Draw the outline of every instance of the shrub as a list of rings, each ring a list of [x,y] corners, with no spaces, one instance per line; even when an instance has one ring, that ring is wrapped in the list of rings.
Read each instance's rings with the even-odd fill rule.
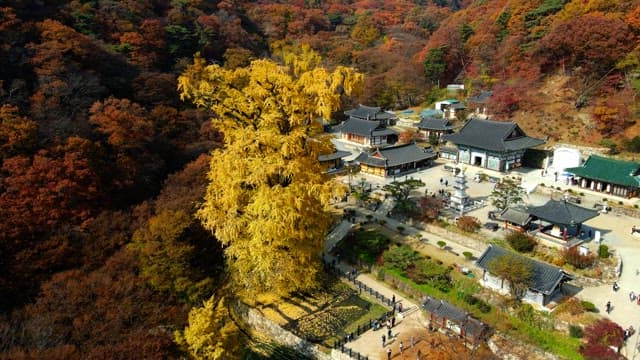
[[[585,312],[585,308],[582,302],[578,299],[574,297],[572,297],[559,305],[558,308],[558,312],[566,312],[572,315],[577,315],[581,314]]]
[[[440,239],[437,243],[437,244],[440,248],[444,248],[446,246],[446,242],[441,240]]]
[[[585,310],[589,312],[596,312],[596,307],[592,302],[586,301],[582,301],[581,304],[584,309]]]
[[[513,249],[519,252],[531,252],[535,247],[536,243],[535,239],[527,234],[515,231],[511,231],[506,237],[507,241]]]
[[[478,309],[483,313],[487,313],[491,311],[491,306],[487,303],[481,300],[480,299],[477,305]]]
[[[565,265],[565,260],[563,258],[559,257],[554,257],[551,262],[552,264],[556,266],[561,267]]]
[[[457,227],[466,232],[476,232],[481,226],[481,225],[478,219],[474,217],[468,216],[463,216],[458,219],[457,223]]]
[[[600,244],[598,250],[598,256],[601,258],[607,258],[609,257],[609,253],[608,246],[603,244]]]
[[[404,271],[409,265],[413,263],[420,258],[419,254],[414,250],[408,246],[404,245],[393,247],[383,253],[384,264],[390,267]]]
[[[471,294],[467,294],[464,296],[464,300],[467,304],[472,305],[476,305],[479,301],[480,300]]]
[[[569,328],[569,333],[571,337],[576,338],[582,338],[583,334],[583,329],[579,326],[574,325],[570,325]]]
[[[399,233],[402,234],[404,232],[405,228],[402,226],[397,226],[396,228]]]
[[[376,276],[377,280],[382,281],[384,281],[385,277],[385,270],[383,269],[379,269]]]
[[[596,260],[595,254],[581,255],[577,247],[572,247],[562,251],[562,256],[565,261],[576,268],[580,269],[584,269],[589,267],[593,265]]]
[[[383,226],[388,222],[385,220],[381,219],[380,221],[379,219],[379,223],[382,227]]]
[[[450,269],[426,259],[420,259],[409,265],[406,270],[406,275],[417,284],[428,284],[444,292],[448,292],[451,287],[451,283],[449,275]]]
[[[471,260],[473,258],[473,254],[472,253],[468,251],[465,251],[464,250],[463,255],[467,260]]]

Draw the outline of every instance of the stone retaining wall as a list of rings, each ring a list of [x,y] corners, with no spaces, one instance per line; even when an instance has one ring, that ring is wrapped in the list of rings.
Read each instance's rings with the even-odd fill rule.
[[[313,344],[303,339],[284,329],[274,322],[265,317],[256,310],[243,304],[236,304],[236,310],[238,314],[247,325],[257,332],[265,335],[277,343],[290,347],[302,353],[319,360],[329,360],[333,359],[342,360],[348,360],[349,356],[345,357],[336,358],[331,355],[326,354],[322,352]]]

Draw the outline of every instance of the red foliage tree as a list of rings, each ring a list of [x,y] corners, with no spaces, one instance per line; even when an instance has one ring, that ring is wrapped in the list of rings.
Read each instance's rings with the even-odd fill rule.
[[[602,319],[597,321],[593,324],[585,328],[584,334],[586,342],[580,349],[580,353],[584,356],[586,360],[618,360],[624,358],[610,347],[621,348],[624,343],[624,330],[617,324],[607,319]]]
[[[546,65],[564,65],[570,68],[581,67],[581,73],[596,76],[601,76],[611,69],[620,58],[628,53],[635,45],[628,25],[618,17],[597,13],[591,13],[581,16],[572,18],[559,23],[544,37],[539,41],[538,55],[546,60]]]
[[[3,220],[0,224],[0,233],[13,237],[21,234],[48,231],[63,223],[79,225],[89,218],[96,204],[93,202],[99,197],[100,183],[98,175],[91,165],[90,161],[93,145],[87,140],[79,138],[69,138],[66,144],[50,150],[42,150],[33,156],[18,156],[6,159],[2,164],[0,182],[0,216]]]
[[[12,316],[10,327],[15,330],[8,333],[0,339],[0,347],[13,350],[9,353],[29,355],[23,358],[60,358],[55,356],[64,348],[68,359],[104,358],[105,353],[111,358],[123,359],[142,358],[162,358],[174,348],[171,332],[161,326],[168,323],[181,324],[186,320],[186,308],[170,304],[170,299],[153,293],[137,275],[137,262],[128,251],[122,250],[110,258],[100,269],[87,273],[77,270],[66,271],[55,275],[44,284],[37,300]]]
[[[25,117],[20,116],[17,107],[9,105],[4,105],[0,107],[0,159],[22,153],[33,149],[36,144],[38,128],[35,122]]]
[[[109,98],[103,101],[94,103],[90,110],[91,115],[88,122],[97,126],[97,131],[107,136],[107,142],[114,147],[124,149],[135,148],[139,148],[152,140],[154,131],[152,123],[146,117],[146,111],[141,106],[126,99]]]
[[[522,94],[513,87],[503,83],[496,85],[493,89],[493,93],[489,100],[489,107],[492,113],[499,117],[507,118],[513,115],[514,112],[518,110]]]
[[[440,210],[444,207],[441,199],[437,197],[433,196],[424,196],[419,199],[419,217],[421,221],[431,222],[437,220],[440,214]]]
[[[100,53],[90,37],[79,33],[71,28],[53,20],[46,20],[36,26],[40,32],[41,41],[38,45],[33,43],[28,46],[34,53],[30,60],[37,78],[37,88],[31,97],[31,112],[33,119],[39,121],[41,132],[48,138],[64,138],[71,134],[88,135],[89,130],[86,123],[86,111],[93,102],[107,91],[94,71],[83,69],[82,63],[90,61],[92,57],[99,57]]]

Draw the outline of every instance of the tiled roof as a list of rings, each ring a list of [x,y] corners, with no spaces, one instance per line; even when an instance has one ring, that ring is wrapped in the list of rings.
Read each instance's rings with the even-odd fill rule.
[[[438,118],[442,118],[444,115],[443,111],[436,109],[423,109],[420,113],[420,117],[423,118],[427,117]]]
[[[337,151],[335,152],[330,154],[320,155],[318,157],[319,162],[328,161],[339,159],[351,155],[351,152],[345,151]]]
[[[451,104],[451,108],[457,110],[461,110],[466,109],[466,106],[462,103],[459,102]]]
[[[572,279],[573,277],[559,268],[546,263],[535,260],[507,250],[495,245],[490,245],[475,263],[481,268],[488,271],[489,263],[493,260],[502,256],[510,254],[523,259],[532,265],[533,273],[531,288],[536,291],[549,295],[558,285],[562,281],[566,279]]]
[[[510,222],[517,225],[522,226],[526,225],[530,221],[531,217],[530,214],[523,209],[514,208],[512,207],[508,207],[499,215],[499,219]]]
[[[484,332],[488,330],[488,326],[479,320],[474,318],[468,313],[443,300],[437,299],[427,296],[423,302],[422,306],[424,310],[440,318],[445,318],[454,322],[461,326],[467,337],[475,337],[479,336]]]
[[[519,150],[537,146],[543,144],[544,140],[528,137],[518,126],[515,122],[502,122],[473,118],[463,126],[458,133],[444,135],[442,138],[455,144],[476,147],[482,149],[494,151],[504,151]]]
[[[492,95],[492,91],[480,91],[480,93],[476,95],[472,96],[470,96],[467,100],[468,102],[479,103],[486,103],[488,100]]]
[[[376,167],[383,167],[385,168],[423,160],[435,158],[436,155],[431,148],[425,149],[418,146],[414,143],[407,144],[379,149],[370,154],[362,152],[355,160],[361,163]]]
[[[550,200],[542,206],[530,207],[528,209],[529,214],[546,221],[557,224],[569,225],[572,224],[580,224],[599,215],[598,211],[585,208],[564,200]]]
[[[454,306],[443,300],[436,299],[428,296],[424,301],[422,305],[424,309],[428,312],[433,314],[439,317],[448,319],[456,321],[458,323],[462,323],[465,319],[468,314],[464,310],[459,309]]]
[[[372,107],[359,104],[356,108],[343,112],[348,116],[349,116],[361,119],[377,120],[388,119],[392,119],[396,118],[396,115],[382,110],[380,107]]]
[[[378,122],[374,121],[363,120],[355,118],[351,118],[342,124],[340,132],[345,133],[349,133],[364,136],[373,136],[392,135],[397,133],[392,130],[380,125]]]
[[[416,125],[418,129],[439,130],[445,131],[448,130],[452,130],[453,126],[449,122],[448,120],[440,118],[427,117],[423,117],[420,122]]]
[[[455,154],[457,155],[459,151],[459,149],[455,147],[442,146],[438,148],[441,153]]]
[[[617,160],[595,155],[591,155],[585,163],[581,167],[568,168],[564,170],[577,176],[619,185],[634,187],[640,187],[640,177],[638,174],[640,167],[640,163],[633,162],[629,161]]]

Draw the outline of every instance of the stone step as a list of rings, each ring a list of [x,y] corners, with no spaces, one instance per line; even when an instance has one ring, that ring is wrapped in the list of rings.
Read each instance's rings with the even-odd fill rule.
[[[406,317],[411,314],[419,310],[419,307],[414,305],[415,306],[410,306],[410,307],[406,309],[402,309],[405,310],[400,314],[404,317]]]

